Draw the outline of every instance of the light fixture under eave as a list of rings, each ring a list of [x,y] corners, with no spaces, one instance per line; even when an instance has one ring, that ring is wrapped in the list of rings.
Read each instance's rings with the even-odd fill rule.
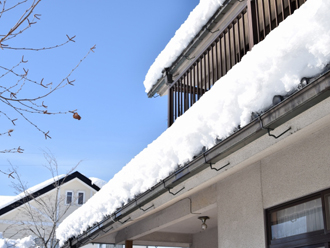
[[[197,218],[200,219],[202,221],[202,225],[201,226],[202,230],[206,230],[207,229],[206,220],[211,218],[207,217],[209,216],[201,216]]]

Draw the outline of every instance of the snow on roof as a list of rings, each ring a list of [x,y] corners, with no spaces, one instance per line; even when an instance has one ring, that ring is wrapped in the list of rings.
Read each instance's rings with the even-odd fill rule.
[[[35,247],[34,237],[32,236],[25,237],[21,239],[11,239],[3,238],[2,233],[0,233],[0,248],[11,248],[15,247],[16,248],[30,248]]]
[[[65,175],[63,174],[47,180],[30,188],[16,196],[14,196],[10,198],[8,196],[8,199],[3,201],[2,202],[0,198],[0,209],[1,209],[23,198],[28,194],[31,194],[51,184],[60,179],[65,177]]]
[[[196,103],[183,115],[176,120],[174,124],[134,158],[85,204],[62,222],[57,230],[57,237],[60,241],[60,245],[70,238],[82,234],[84,230],[103,219],[105,215],[110,215],[118,208],[138,194],[147,190],[166,177],[181,164],[191,160],[204,146],[210,148],[215,144],[215,139],[228,137],[238,125],[242,127],[250,122],[251,112],[259,112],[271,106],[273,95],[284,95],[295,90],[303,77],[312,77],[321,72],[330,60],[330,19],[328,15],[330,11],[330,0],[309,0],[284,21],[250,52],[223,77]]]
[[[151,66],[145,78],[144,84],[147,94],[151,89],[152,87],[162,75],[162,70],[170,66],[180,55],[188,45],[208,21],[216,11],[222,5],[225,0],[200,0],[200,2],[190,14],[187,19],[176,32],[175,35],[169,42],[161,53],[160,53]]]
[[[93,177],[88,178],[93,182],[91,183],[97,186],[101,189],[107,182],[101,179]]]
[[[5,205],[7,202],[11,201],[16,197],[14,196],[0,196],[0,206]]]

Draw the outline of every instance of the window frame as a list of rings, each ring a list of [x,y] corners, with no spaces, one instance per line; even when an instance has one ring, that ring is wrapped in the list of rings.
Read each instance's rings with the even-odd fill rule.
[[[267,247],[271,248],[275,248],[304,247],[314,247],[314,245],[320,244],[329,247],[328,244],[330,241],[330,206],[329,202],[326,202],[326,197],[330,197],[330,188],[322,191],[306,196],[275,206],[265,210],[266,228],[266,241]],[[271,225],[271,217],[272,213],[316,199],[321,197],[323,218],[324,229],[305,233],[283,238],[272,240]]]
[[[65,205],[72,205],[73,201],[74,192],[71,190],[66,190],[65,197]],[[68,201],[68,193],[71,193],[71,201],[72,202],[68,203],[67,199]]]
[[[77,191],[77,199],[76,204],[80,206],[84,204],[85,202],[85,198],[86,194],[85,191]],[[79,196],[79,193],[82,193],[83,195],[83,200],[82,204],[79,204],[79,198],[80,200]]]

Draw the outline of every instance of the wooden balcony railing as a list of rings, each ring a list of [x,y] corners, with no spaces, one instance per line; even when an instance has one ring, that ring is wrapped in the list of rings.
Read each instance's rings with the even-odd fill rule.
[[[263,40],[269,33],[273,29],[278,26],[280,22],[293,13],[295,9],[299,8],[306,0],[248,0],[247,5],[228,25],[225,29],[221,31],[210,46],[184,70],[174,82],[169,87],[168,126],[171,126],[175,120],[183,114],[206,92],[211,89],[215,82],[227,73],[235,64],[239,62],[246,53],[251,49],[253,45]]]

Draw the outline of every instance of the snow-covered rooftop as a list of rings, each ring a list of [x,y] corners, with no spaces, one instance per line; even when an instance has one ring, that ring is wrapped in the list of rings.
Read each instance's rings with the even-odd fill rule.
[[[330,59],[330,19],[328,15],[330,11],[330,0],[309,0],[284,21],[261,42],[243,57],[241,62],[237,64],[223,77],[209,91],[169,128],[118,172],[93,198],[63,221],[57,230],[57,236],[61,245],[71,237],[79,235],[90,226],[111,214],[124,203],[150,188],[158,182],[166,177],[179,166],[192,159],[204,146],[209,148],[215,145],[216,137],[221,139],[230,136],[238,125],[242,127],[250,122],[251,112],[259,112],[271,106],[273,95],[283,95],[296,90],[301,78],[314,76],[322,71]],[[204,0],[200,2],[207,8],[218,8],[220,1]],[[197,25],[195,22],[190,25]]]
[[[26,195],[35,193],[37,191],[51,184],[64,177],[66,176],[63,174],[47,180],[30,188],[29,187],[26,191],[19,194],[15,196],[7,197],[7,201],[4,197],[2,202],[1,200],[0,202],[0,209],[1,209],[25,197]]]
[[[0,196],[0,209],[1,207],[1,206],[6,205],[6,203],[11,201],[16,197],[14,196]]]
[[[35,247],[35,243],[34,241],[35,237],[31,236],[25,237],[21,239],[11,239],[3,238],[2,233],[0,233],[0,248],[31,248]]]
[[[91,183],[97,186],[101,189],[107,182],[101,179],[93,177],[88,178],[93,182]]]
[[[161,53],[160,53],[151,66],[145,78],[144,84],[147,94],[151,89],[152,87],[162,75],[162,70],[172,65],[172,64],[180,55],[188,45],[194,38],[203,27],[209,20],[219,7],[221,7],[225,0],[200,0],[200,2],[190,14],[187,19],[176,32],[173,38],[169,42]]]

